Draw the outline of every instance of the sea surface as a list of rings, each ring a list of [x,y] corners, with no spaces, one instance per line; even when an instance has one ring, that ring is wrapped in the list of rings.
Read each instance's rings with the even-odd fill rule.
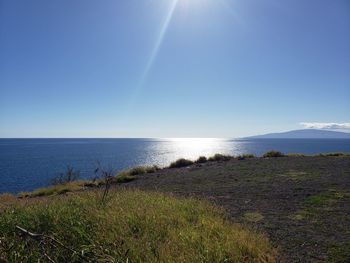
[[[234,155],[250,153],[260,156],[265,152],[271,150],[277,150],[287,153],[296,153],[313,154],[331,152],[350,152],[350,139],[344,139],[216,139],[190,139],[0,139],[0,193],[5,192],[17,193],[23,191],[28,191],[49,185],[53,178],[66,169],[67,164],[80,171],[81,178],[93,178],[97,162],[106,167],[113,168],[116,172],[139,165],[157,165],[162,167],[181,157],[195,159],[202,155],[209,156],[219,153]]]

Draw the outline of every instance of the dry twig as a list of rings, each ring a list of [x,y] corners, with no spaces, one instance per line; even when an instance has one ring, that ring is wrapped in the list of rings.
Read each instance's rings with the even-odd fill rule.
[[[40,243],[40,244],[44,244],[46,242],[42,242],[46,239],[47,239],[59,245],[67,250],[68,250],[74,254],[78,255],[81,259],[88,262],[88,260],[73,249],[69,247],[68,247],[58,240],[50,236],[42,234],[34,233],[31,232],[19,226],[16,226],[16,230],[17,229],[23,233],[36,240],[41,240]],[[43,248],[43,246],[41,246],[41,247],[43,251],[44,255],[49,261],[54,263],[55,261],[51,259]]]

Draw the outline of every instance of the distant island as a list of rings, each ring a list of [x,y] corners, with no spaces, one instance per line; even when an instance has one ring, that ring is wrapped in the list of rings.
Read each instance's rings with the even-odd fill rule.
[[[325,130],[313,129],[302,129],[300,130],[296,130],[278,133],[273,133],[262,135],[261,135],[246,137],[243,139],[350,139],[350,133],[334,131]]]

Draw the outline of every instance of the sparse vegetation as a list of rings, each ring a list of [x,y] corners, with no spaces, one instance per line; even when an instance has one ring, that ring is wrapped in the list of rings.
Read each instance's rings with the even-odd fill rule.
[[[136,179],[136,175],[131,175],[130,170],[125,170],[127,171],[123,171],[117,174],[114,178],[114,182],[117,183],[126,183],[132,181]]]
[[[149,193],[138,191],[120,190],[110,192],[109,201],[105,206],[101,206],[99,200],[99,194],[95,192],[83,192],[67,196],[57,196],[36,200],[28,204],[18,202],[2,212],[0,219],[0,261],[13,262],[190,262],[275,262],[275,251],[265,237],[244,229],[239,225],[230,223],[224,219],[223,211],[206,202],[190,199],[170,197],[159,193]],[[35,237],[31,236],[26,230],[30,231]]]
[[[208,158],[208,161],[227,161],[232,159],[233,157],[228,155],[218,154],[218,153],[213,156]]]
[[[285,156],[282,152],[278,151],[268,151],[270,152],[266,152],[263,156],[264,158],[277,157],[285,157]]]
[[[239,160],[243,160],[252,158],[256,158],[256,156],[252,154],[241,154],[243,155],[238,155],[237,158]]]
[[[95,171],[95,179],[93,180],[99,180],[99,181],[103,187],[103,190],[101,199],[101,203],[104,204],[106,203],[109,192],[111,185],[115,180],[114,174],[116,173],[112,167],[108,168],[105,167],[98,163],[96,168]]]
[[[345,156],[350,156],[350,153],[336,152],[332,153],[324,153],[317,155],[319,156],[328,157],[326,156],[330,157],[334,157]]]
[[[208,161],[206,157],[205,156],[201,156],[194,162],[199,164],[202,163],[206,163]]]
[[[80,175],[80,171],[73,168],[72,166],[68,165],[65,172],[61,173],[57,176],[52,179],[52,185],[60,185],[68,183],[70,183],[79,179]]]
[[[83,190],[85,186],[86,182],[87,181],[76,181],[72,182],[50,186],[46,188],[41,188],[37,189],[32,192],[22,192],[17,195],[22,198],[25,197],[36,197],[54,195],[58,195],[76,191]]]
[[[307,211],[312,212],[314,212],[316,208],[317,209],[324,209],[328,210],[332,208],[332,205],[339,201],[345,200],[349,202],[350,202],[350,192],[347,192],[334,189],[330,189],[327,191],[321,192],[317,194],[309,196],[305,201],[305,204],[307,208]]]
[[[144,174],[154,173],[161,169],[158,166],[154,165],[155,166],[140,166],[133,168],[129,170],[123,171],[116,175],[114,178],[113,182],[116,183],[127,183],[132,181],[136,179],[137,177],[137,175]]]
[[[177,168],[186,167],[192,165],[194,162],[190,160],[182,158],[176,161],[171,163],[169,167],[170,168]]]
[[[116,176],[114,181],[117,183],[127,183],[132,181],[136,179],[136,177],[132,175],[122,173],[120,174],[117,176]]]
[[[149,173],[153,173],[159,170],[160,168],[156,166],[138,166],[133,168],[128,171],[130,175],[136,175]]]

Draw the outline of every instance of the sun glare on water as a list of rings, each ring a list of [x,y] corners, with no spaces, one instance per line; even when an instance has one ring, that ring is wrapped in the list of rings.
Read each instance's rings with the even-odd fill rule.
[[[208,147],[213,146],[217,144],[220,140],[221,139],[213,138],[171,138],[170,140],[176,144],[177,145],[185,148],[189,148]]]
[[[224,145],[224,139],[212,138],[170,138],[169,141],[171,145],[171,150],[176,154],[176,158],[180,158],[182,157],[191,159],[195,159],[201,156],[207,156],[207,157],[219,152],[224,153],[228,152]]]

